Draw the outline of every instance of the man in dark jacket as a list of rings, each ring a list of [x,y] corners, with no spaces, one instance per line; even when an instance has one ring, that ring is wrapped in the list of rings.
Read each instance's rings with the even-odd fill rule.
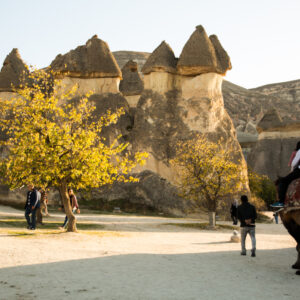
[[[40,204],[36,190],[35,191],[34,186],[33,184],[29,184],[28,186],[28,190],[27,195],[25,206],[25,217],[27,221],[28,227],[26,228],[33,230],[35,230],[36,226],[36,211],[40,206]],[[30,218],[30,213],[31,215],[31,221]]]
[[[252,244],[251,256],[254,257],[256,256],[256,248],[255,227],[255,220],[257,217],[256,211],[255,207],[248,202],[248,198],[246,195],[242,195],[241,198],[242,204],[238,206],[237,212],[239,221],[240,221],[241,233],[241,246],[242,250],[241,255],[246,255],[246,253],[245,242],[248,232],[251,238]]]

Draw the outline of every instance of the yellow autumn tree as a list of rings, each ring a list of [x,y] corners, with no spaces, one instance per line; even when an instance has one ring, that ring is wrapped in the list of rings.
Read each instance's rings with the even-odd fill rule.
[[[119,143],[118,138],[108,146],[101,134],[103,128],[117,122],[119,116],[123,114],[122,108],[115,112],[108,111],[105,115],[94,118],[92,114],[95,107],[88,102],[88,95],[82,97],[76,105],[70,101],[76,94],[76,86],[66,93],[62,87],[59,93],[54,91],[53,86],[58,87],[60,82],[52,79],[51,73],[40,71],[31,72],[30,77],[25,84],[18,89],[14,98],[9,100],[1,99],[0,104],[0,127],[7,137],[1,142],[5,153],[1,159],[1,171],[6,183],[13,189],[29,183],[33,183],[38,186],[51,186],[59,189],[68,219],[69,219],[67,231],[76,231],[76,219],[71,209],[67,189],[71,187],[78,189],[95,188],[118,181],[126,182],[138,180],[130,175],[130,171],[138,164],[144,164],[147,153],[136,153],[132,156],[126,149],[129,144]]]
[[[215,227],[215,214],[222,198],[231,194],[236,193],[238,188],[240,188],[243,181],[241,176],[242,172],[242,166],[238,163],[232,161],[233,155],[233,151],[221,145],[221,141],[218,143],[210,142],[205,135],[198,135],[190,140],[178,142],[176,150],[176,156],[171,162],[178,171],[178,184],[182,197],[192,199],[201,207],[205,209],[209,212],[209,223],[211,227]]]

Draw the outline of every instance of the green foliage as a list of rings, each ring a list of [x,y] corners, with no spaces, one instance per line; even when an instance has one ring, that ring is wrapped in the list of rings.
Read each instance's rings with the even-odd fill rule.
[[[233,163],[232,159],[234,151],[232,149],[224,147],[222,141],[215,143],[209,141],[205,135],[197,135],[194,139],[178,143],[176,157],[171,162],[178,170],[179,180],[178,184],[181,191],[181,196],[195,200],[201,206],[211,212],[215,212],[222,198],[228,195],[236,192],[244,181],[242,174],[242,164]]]
[[[269,177],[265,175],[261,175],[256,173],[248,167],[248,172],[249,186],[251,193],[253,196],[263,200],[266,205],[269,205],[275,202],[276,202],[276,189],[275,184],[271,181]]]
[[[106,116],[101,116],[96,120],[92,119],[92,113],[95,107],[88,102],[88,95],[82,98],[76,106],[70,101],[76,94],[76,86],[65,92],[59,81],[53,80],[51,74],[41,71],[31,72],[30,83],[24,84],[21,89],[16,91],[16,98],[9,100],[2,99],[0,105],[0,126],[7,134],[9,138],[1,143],[7,150],[7,155],[1,159],[1,168],[4,177],[11,188],[16,188],[31,182],[39,186],[45,186],[64,187],[71,186],[84,189],[90,187],[97,187],[117,181],[138,181],[128,174],[138,164],[143,164],[147,155],[146,153],[138,153],[131,155],[126,150],[128,144],[119,143],[118,138],[107,146],[101,134],[103,127],[116,123],[119,117],[124,113],[122,109],[115,112],[107,111]]]

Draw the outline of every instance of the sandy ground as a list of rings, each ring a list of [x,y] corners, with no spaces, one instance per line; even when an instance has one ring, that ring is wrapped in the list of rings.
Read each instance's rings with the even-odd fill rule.
[[[257,258],[251,258],[248,252],[246,257],[240,256],[240,244],[229,242],[232,232],[228,230],[218,231],[203,231],[168,225],[164,223],[193,222],[195,220],[151,217],[84,214],[77,217],[79,221],[87,221],[105,225],[104,230],[74,233],[41,234],[42,230],[37,230],[29,236],[10,235],[8,231],[17,228],[0,228],[0,299],[106,299],[136,300],[159,299],[167,300],[184,299],[300,299],[300,279],[290,267],[296,260],[296,244],[281,224],[257,224]],[[24,212],[0,206],[0,217],[6,216],[11,217],[22,216]],[[63,214],[55,214],[49,220],[63,220]],[[247,237],[247,248],[250,249],[250,239]]]

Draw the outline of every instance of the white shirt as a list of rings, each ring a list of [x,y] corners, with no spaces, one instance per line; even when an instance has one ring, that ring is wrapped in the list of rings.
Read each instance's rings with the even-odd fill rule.
[[[291,168],[293,171],[299,162],[300,160],[300,150],[298,150],[291,164]],[[300,165],[297,167],[300,168]]]

